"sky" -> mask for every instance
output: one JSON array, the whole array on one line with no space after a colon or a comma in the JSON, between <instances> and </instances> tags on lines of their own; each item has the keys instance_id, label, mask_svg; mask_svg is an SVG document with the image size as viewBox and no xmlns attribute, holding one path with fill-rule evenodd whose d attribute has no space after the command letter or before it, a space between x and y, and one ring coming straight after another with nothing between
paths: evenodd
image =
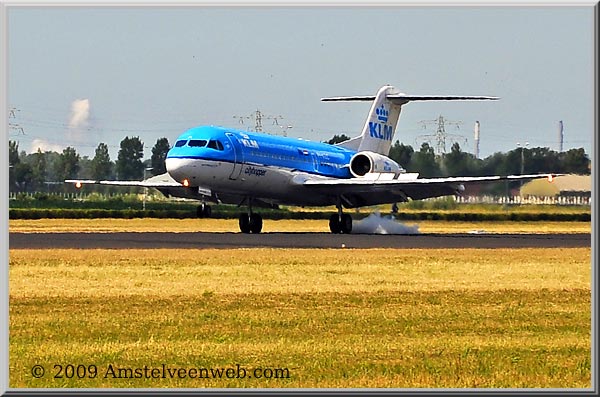
<instances>
[{"instance_id":1,"label":"sky","mask_svg":"<svg viewBox=\"0 0 600 397\"><path fill-rule=\"evenodd\" d=\"M462 102L415 102L404 105L394 139L417 148L426 140L435 145L436 122L422 123L444 117L448 151L455 140L466 152L474 152L474 124L477 119L481 126L480 158L521 146L559 148L559 120L564 124L564 150L583 147L592 159L595 102L594 13L592 6L405 6L400 3L396 6L330 7L320 6L300 7L253 6L209 7L205 6L119 7L8 7L8 77L9 139L17 140L22 151L57 150L72 146L91 159L99 142L108 144L112 160L116 159L120 141L126 136L139 136L144 143L146 159L157 139L166 136L171 144L188 128L207 124L254 130L256 110L263 114L263 129L267 132L320 141L329 140L334 134L359 135L370 107L370 102L320 102L322 96L373 95L382 85L391 84L404 93L418 95L499 95L500 101Z\"/></svg>"}]
</instances>

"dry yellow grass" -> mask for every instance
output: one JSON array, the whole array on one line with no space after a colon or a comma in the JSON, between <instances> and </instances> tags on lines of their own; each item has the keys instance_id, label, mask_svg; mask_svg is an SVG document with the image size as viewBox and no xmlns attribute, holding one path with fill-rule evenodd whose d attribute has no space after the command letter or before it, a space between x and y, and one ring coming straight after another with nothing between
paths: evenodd
<instances>
[{"instance_id":1,"label":"dry yellow grass","mask_svg":"<svg viewBox=\"0 0 600 397\"><path fill-rule=\"evenodd\" d=\"M238 220L232 219L138 219L51 219L29 220L9 220L9 231L14 232L125 232L129 231L136 232L239 232ZM484 230L491 233L589 233L591 229L591 222L548 222L544 221L528 222L459 222L437 221L406 221L405 225L418 225L420 233L467 233L474 230ZM263 232L329 232L327 220L264 220Z\"/></svg>"},{"instance_id":2,"label":"dry yellow grass","mask_svg":"<svg viewBox=\"0 0 600 397\"><path fill-rule=\"evenodd\" d=\"M441 249L437 250L421 249L402 250L386 249L284 249L223 249L189 250L158 249L154 250L10 250L11 297L15 293L24 297L70 296L79 297L150 295L156 297L194 295L204 291L223 294L264 293L339 293L385 291L395 290L410 291L455 290L459 289L482 290L561 288L590 289L590 267L582 259L589 255L590 248L570 249L571 256L565 257L563 249Z\"/></svg>"},{"instance_id":3,"label":"dry yellow grass","mask_svg":"<svg viewBox=\"0 0 600 397\"><path fill-rule=\"evenodd\" d=\"M314 249L158 250L10 250L10 387L147 387L346 388L553 387L590 388L590 303L591 248L563 249L324 250ZM289 368L291 377L282 379L175 379L53 378L53 364L96 365L103 376L110 364L122 367L159 367L162 363L179 368L260 367ZM48 374L39 380L31 377L31 367L36 364L45 365Z\"/></svg>"}]
</instances>

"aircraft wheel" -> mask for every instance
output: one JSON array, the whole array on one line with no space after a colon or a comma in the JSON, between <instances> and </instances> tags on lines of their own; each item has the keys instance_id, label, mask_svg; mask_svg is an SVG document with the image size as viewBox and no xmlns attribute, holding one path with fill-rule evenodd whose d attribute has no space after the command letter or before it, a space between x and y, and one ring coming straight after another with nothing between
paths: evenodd
<instances>
[{"instance_id":1,"label":"aircraft wheel","mask_svg":"<svg viewBox=\"0 0 600 397\"><path fill-rule=\"evenodd\" d=\"M352 219L350 215L348 214L342 214L340 223L341 233L348 234L350 234L352 230Z\"/></svg>"},{"instance_id":2,"label":"aircraft wheel","mask_svg":"<svg viewBox=\"0 0 600 397\"><path fill-rule=\"evenodd\" d=\"M341 225L339 221L339 218L337 214L333 214L335 215L331 215L329 222L330 231L334 234L339 234L341 231Z\"/></svg>"},{"instance_id":3,"label":"aircraft wheel","mask_svg":"<svg viewBox=\"0 0 600 397\"><path fill-rule=\"evenodd\" d=\"M262 218L259 214L251 214L250 216L249 223L250 221L249 226L251 233L257 234L261 232L263 223Z\"/></svg>"},{"instance_id":4,"label":"aircraft wheel","mask_svg":"<svg viewBox=\"0 0 600 397\"><path fill-rule=\"evenodd\" d=\"M245 213L241 213L239 217L239 226L242 233L250 233L250 217Z\"/></svg>"},{"instance_id":5,"label":"aircraft wheel","mask_svg":"<svg viewBox=\"0 0 600 397\"><path fill-rule=\"evenodd\" d=\"M203 203L197 207L197 217L200 218L210 218L212 211L211 206Z\"/></svg>"}]
</instances>

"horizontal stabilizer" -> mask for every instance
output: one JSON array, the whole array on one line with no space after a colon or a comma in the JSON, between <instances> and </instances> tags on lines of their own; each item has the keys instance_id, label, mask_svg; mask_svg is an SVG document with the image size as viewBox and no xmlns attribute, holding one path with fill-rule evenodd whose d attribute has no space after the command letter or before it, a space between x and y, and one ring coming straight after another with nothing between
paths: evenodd
<instances>
[{"instance_id":1,"label":"horizontal stabilizer","mask_svg":"<svg viewBox=\"0 0 600 397\"><path fill-rule=\"evenodd\" d=\"M333 97L321 98L321 101L371 101L375 99L375 96L345 96L343 97Z\"/></svg>"},{"instance_id":2,"label":"horizontal stabilizer","mask_svg":"<svg viewBox=\"0 0 600 397\"><path fill-rule=\"evenodd\" d=\"M416 95L394 94L392 95L387 95L386 98L394 102L396 101L400 102L419 101L433 101L456 100L498 100L500 97L488 96L467 96L445 95ZM372 101L377 97L373 96L345 96L343 97L332 97L322 98L321 101Z\"/></svg>"}]
</instances>

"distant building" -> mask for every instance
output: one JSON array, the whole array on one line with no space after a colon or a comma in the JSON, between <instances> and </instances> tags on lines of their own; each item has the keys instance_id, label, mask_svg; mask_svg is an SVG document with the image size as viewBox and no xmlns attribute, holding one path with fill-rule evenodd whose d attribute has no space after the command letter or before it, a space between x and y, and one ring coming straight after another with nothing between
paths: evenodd
<instances>
[{"instance_id":1,"label":"distant building","mask_svg":"<svg viewBox=\"0 0 600 397\"><path fill-rule=\"evenodd\" d=\"M591 197L591 175L566 175L556 177L550 182L546 179L541 179L533 180L523 185L520 191L520 197Z\"/></svg>"}]
</instances>

